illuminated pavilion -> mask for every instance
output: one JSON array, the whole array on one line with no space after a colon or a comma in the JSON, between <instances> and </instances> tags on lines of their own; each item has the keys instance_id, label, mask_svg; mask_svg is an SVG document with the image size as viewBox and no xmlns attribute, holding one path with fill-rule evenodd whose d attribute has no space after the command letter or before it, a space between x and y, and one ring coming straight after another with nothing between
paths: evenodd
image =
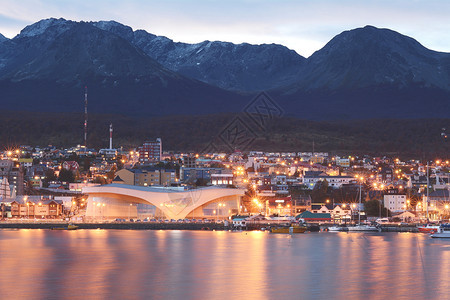
<instances>
[{"instance_id":1,"label":"illuminated pavilion","mask_svg":"<svg viewBox=\"0 0 450 300\"><path fill-rule=\"evenodd\" d=\"M183 188L175 187L153 187L137 186L113 183L113 184L94 186L83 188L83 194L88 194L86 213L86 219L93 219L138 218L150 217L172 219L199 218L225 218L233 214L240 213L241 197L246 193L244 189L218 187L215 186L188 190Z\"/></svg>"}]
</instances>

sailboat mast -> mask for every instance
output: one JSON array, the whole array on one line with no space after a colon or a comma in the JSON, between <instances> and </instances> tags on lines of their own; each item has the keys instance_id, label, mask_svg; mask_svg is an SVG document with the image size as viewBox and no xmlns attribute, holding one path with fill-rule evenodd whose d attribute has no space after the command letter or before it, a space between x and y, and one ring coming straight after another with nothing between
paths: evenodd
<instances>
[{"instance_id":1,"label":"sailboat mast","mask_svg":"<svg viewBox=\"0 0 450 300\"><path fill-rule=\"evenodd\" d=\"M358 224L362 223L359 221L361 221L360 218L361 214L360 216L361 200L361 187L362 189L361 184L362 178L361 176L360 183L359 196L359 200L358 215Z\"/></svg>"},{"instance_id":2,"label":"sailboat mast","mask_svg":"<svg viewBox=\"0 0 450 300\"><path fill-rule=\"evenodd\" d=\"M429 164L427 160L427 197L426 202L427 200L426 211L426 215L427 221L428 223L429 215L428 209L429 203Z\"/></svg>"}]
</instances>

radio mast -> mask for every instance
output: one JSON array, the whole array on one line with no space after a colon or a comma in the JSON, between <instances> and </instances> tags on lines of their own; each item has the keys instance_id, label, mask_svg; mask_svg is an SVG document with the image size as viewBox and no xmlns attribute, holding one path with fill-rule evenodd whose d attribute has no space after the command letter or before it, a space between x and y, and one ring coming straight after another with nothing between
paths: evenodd
<instances>
[{"instance_id":1,"label":"radio mast","mask_svg":"<svg viewBox=\"0 0 450 300\"><path fill-rule=\"evenodd\" d=\"M88 114L87 107L88 103L87 92L87 86L85 86L85 101L84 99L85 105L85 112L84 131L84 142L85 150L86 152L87 144L87 128Z\"/></svg>"},{"instance_id":2,"label":"radio mast","mask_svg":"<svg viewBox=\"0 0 450 300\"><path fill-rule=\"evenodd\" d=\"M110 140L109 149L113 149L112 146L112 141L113 127L111 122L110 126L110 130L109 128L110 134Z\"/></svg>"}]
</instances>

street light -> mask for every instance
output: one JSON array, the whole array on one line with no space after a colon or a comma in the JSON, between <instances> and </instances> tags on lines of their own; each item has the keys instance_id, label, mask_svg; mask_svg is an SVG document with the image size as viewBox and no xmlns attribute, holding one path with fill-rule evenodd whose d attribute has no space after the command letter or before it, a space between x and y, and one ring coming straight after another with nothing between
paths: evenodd
<instances>
[{"instance_id":1,"label":"street light","mask_svg":"<svg viewBox=\"0 0 450 300\"><path fill-rule=\"evenodd\" d=\"M351 206L351 222L353 219L353 211L355 211L356 205L354 202Z\"/></svg>"}]
</instances>

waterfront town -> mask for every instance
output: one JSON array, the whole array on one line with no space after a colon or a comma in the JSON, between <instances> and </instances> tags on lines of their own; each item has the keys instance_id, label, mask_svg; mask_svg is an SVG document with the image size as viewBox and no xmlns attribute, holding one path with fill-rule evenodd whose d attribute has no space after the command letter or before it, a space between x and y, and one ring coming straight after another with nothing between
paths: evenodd
<instances>
[{"instance_id":1,"label":"waterfront town","mask_svg":"<svg viewBox=\"0 0 450 300\"><path fill-rule=\"evenodd\" d=\"M179 153L163 149L162 139L154 138L133 149L113 148L111 139L109 148L97 150L81 146L65 149L55 147L22 146L0 152L0 184L1 222L38 222L63 220L77 222L228 222L258 217L266 219L288 219L296 217L309 221L336 223L350 223L360 220L370 221L381 220L408 223L442 222L449 219L450 164L448 158L437 158L432 161L410 160L405 161L395 157L371 157L364 155L352 155L338 156L323 152L285 152L235 151L231 153Z\"/></svg>"}]
</instances>

